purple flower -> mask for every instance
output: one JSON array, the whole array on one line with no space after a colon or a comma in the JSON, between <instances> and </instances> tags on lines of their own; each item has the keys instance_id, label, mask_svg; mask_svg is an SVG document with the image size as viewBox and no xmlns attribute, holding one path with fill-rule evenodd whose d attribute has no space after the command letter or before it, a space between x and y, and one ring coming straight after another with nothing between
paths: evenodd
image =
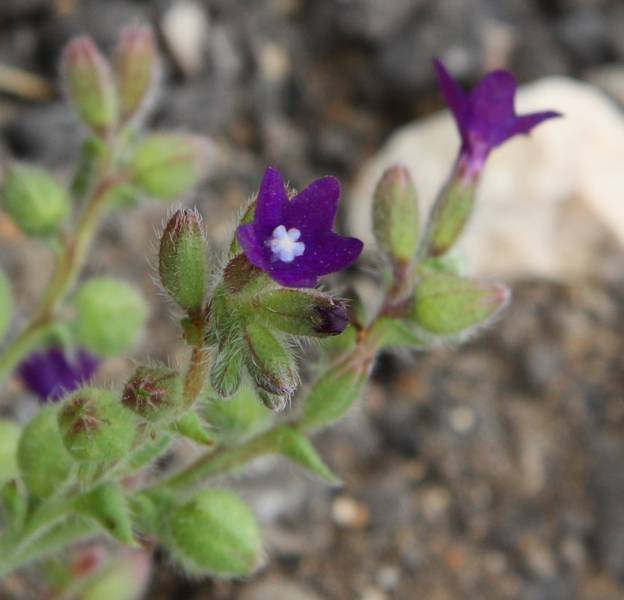
<instances>
[{"instance_id":1,"label":"purple flower","mask_svg":"<svg viewBox=\"0 0 624 600\"><path fill-rule=\"evenodd\" d=\"M258 194L253 222L239 227L237 233L238 239L248 260L255 266L263 270L278 283L288 287L312 288L316 285L318 277L344 269L353 263L362 251L363 243L358 239L337 235L331 231L337 211L340 192L339 182L334 177L326 177L316 180L290 200L281 173L276 169L270 166L265 172Z\"/></svg>"},{"instance_id":2,"label":"purple flower","mask_svg":"<svg viewBox=\"0 0 624 600\"><path fill-rule=\"evenodd\" d=\"M454 116L462 141L459 160L459 168L463 177L468 180L476 178L483 168L490 151L517 134L527 134L542 121L562 115L553 111L538 112L525 115L516 115L514 108L514 100L517 84L514 76L509 71L499 70L489 73L469 92L465 92L457 81L453 79L440 61L435 59L434 63L442 93Z\"/></svg>"},{"instance_id":3,"label":"purple flower","mask_svg":"<svg viewBox=\"0 0 624 600\"><path fill-rule=\"evenodd\" d=\"M22 362L18 369L18 373L27 389L44 401L56 401L69 392L77 388L94 374L99 364L99 359L84 350L80 349L70 356L63 348L55 346L35 352Z\"/></svg>"}]
</instances>

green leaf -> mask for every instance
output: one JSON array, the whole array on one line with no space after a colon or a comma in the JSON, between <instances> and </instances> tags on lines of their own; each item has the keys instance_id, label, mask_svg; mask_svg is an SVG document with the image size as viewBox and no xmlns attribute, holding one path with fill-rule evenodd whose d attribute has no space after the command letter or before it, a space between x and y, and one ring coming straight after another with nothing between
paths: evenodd
<instances>
[{"instance_id":1,"label":"green leaf","mask_svg":"<svg viewBox=\"0 0 624 600\"><path fill-rule=\"evenodd\" d=\"M27 499L17 480L13 479L4 483L1 487L0 495L3 507L6 514L10 530L16 530L20 528L25 518L27 511Z\"/></svg>"},{"instance_id":2,"label":"green leaf","mask_svg":"<svg viewBox=\"0 0 624 600\"><path fill-rule=\"evenodd\" d=\"M340 481L330 470L325 464L309 440L302 433L291 427L285 426L281 426L276 437L276 451L295 463L311 472L332 485L340 485Z\"/></svg>"},{"instance_id":3,"label":"green leaf","mask_svg":"<svg viewBox=\"0 0 624 600\"><path fill-rule=\"evenodd\" d=\"M17 452L21 429L16 423L5 419L0 419L0 484L18 475Z\"/></svg>"},{"instance_id":4,"label":"green leaf","mask_svg":"<svg viewBox=\"0 0 624 600\"><path fill-rule=\"evenodd\" d=\"M413 322L406 319L401 319L390 317L382 317L376 320L370 335L379 335L379 349L394 347L404 347L417 349L421 349L428 346L429 336Z\"/></svg>"},{"instance_id":5,"label":"green leaf","mask_svg":"<svg viewBox=\"0 0 624 600\"><path fill-rule=\"evenodd\" d=\"M109 534L123 544L136 545L132 529L132 523L129 508L124 494L118 483L106 483L97 487L87 494L77 499L74 503L74 508L78 513L92 518Z\"/></svg>"},{"instance_id":6,"label":"green leaf","mask_svg":"<svg viewBox=\"0 0 624 600\"><path fill-rule=\"evenodd\" d=\"M210 432L206 430L205 426L196 412L189 411L171 425L171 431L179 434L199 444L210 447L215 445L215 437Z\"/></svg>"}]
</instances>

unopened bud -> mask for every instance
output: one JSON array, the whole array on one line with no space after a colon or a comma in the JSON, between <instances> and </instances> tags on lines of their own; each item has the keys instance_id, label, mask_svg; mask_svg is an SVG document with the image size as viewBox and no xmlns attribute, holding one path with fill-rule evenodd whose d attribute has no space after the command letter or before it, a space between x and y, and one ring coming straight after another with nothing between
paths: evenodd
<instances>
[{"instance_id":1,"label":"unopened bud","mask_svg":"<svg viewBox=\"0 0 624 600\"><path fill-rule=\"evenodd\" d=\"M58 492L69 479L73 468L73 462L63 443L57 423L58 405L51 405L44 408L25 426L18 444L17 458L21 476L30 494L35 498L45 499Z\"/></svg>"},{"instance_id":2,"label":"unopened bud","mask_svg":"<svg viewBox=\"0 0 624 600\"><path fill-rule=\"evenodd\" d=\"M270 408L279 409L283 408L296 389L298 382L298 376L296 366L292 354L276 336L263 325L257 322L252 321L246 324L244 331L244 338L245 346L243 356L247 369L257 389L263 400ZM278 400L270 400L273 396ZM263 398L268 394L267 401Z\"/></svg>"},{"instance_id":3,"label":"unopened bud","mask_svg":"<svg viewBox=\"0 0 624 600\"><path fill-rule=\"evenodd\" d=\"M510 291L506 286L496 283L488 283L462 278L446 273L433 273L422 279L417 286L411 309L411 318L425 330L438 335L450 335L464 332L474 327L486 324L508 305L510 298Z\"/></svg>"},{"instance_id":4,"label":"unopened bud","mask_svg":"<svg viewBox=\"0 0 624 600\"><path fill-rule=\"evenodd\" d=\"M205 297L207 263L205 234L201 217L196 210L183 209L175 211L169 220L161 236L159 254L159 274L162 285L176 302L185 310L190 313L201 309Z\"/></svg>"},{"instance_id":5,"label":"unopened bud","mask_svg":"<svg viewBox=\"0 0 624 600\"><path fill-rule=\"evenodd\" d=\"M257 296L254 301L254 308L262 319L270 326L287 333L300 336L324 337L338 335L345 329L349 322L347 308L343 301L334 299L327 295L316 291L309 292L287 289L279 289Z\"/></svg>"},{"instance_id":6,"label":"unopened bud","mask_svg":"<svg viewBox=\"0 0 624 600\"><path fill-rule=\"evenodd\" d=\"M149 137L138 144L131 160L131 169L134 183L146 193L153 197L167 200L186 194L198 183L204 158L204 148L199 140L189 135L179 134L157 134Z\"/></svg>"},{"instance_id":7,"label":"unopened bud","mask_svg":"<svg viewBox=\"0 0 624 600\"><path fill-rule=\"evenodd\" d=\"M69 97L76 109L82 121L96 132L102 134L107 132L116 125L118 110L117 94L110 66L93 41L89 36L80 36L69 43L65 50L63 64L63 73Z\"/></svg>"},{"instance_id":8,"label":"unopened bud","mask_svg":"<svg viewBox=\"0 0 624 600\"><path fill-rule=\"evenodd\" d=\"M211 489L200 493L187 503L173 508L169 514L167 535L165 543L176 560L190 573L198 575L209 573L221 577L239 577L248 575L260 566L262 558L262 546L261 533L255 517L247 505L230 491L222 489Z\"/></svg>"},{"instance_id":9,"label":"unopened bud","mask_svg":"<svg viewBox=\"0 0 624 600\"><path fill-rule=\"evenodd\" d=\"M140 25L127 28L122 33L114 55L114 67L119 97L121 119L125 122L137 114L146 104L157 81L158 71L156 44L152 27Z\"/></svg>"},{"instance_id":10,"label":"unopened bud","mask_svg":"<svg viewBox=\"0 0 624 600\"><path fill-rule=\"evenodd\" d=\"M477 181L467 181L457 173L441 191L431 211L425 234L424 256L429 258L441 256L448 252L458 240L466 225L473 211Z\"/></svg>"},{"instance_id":11,"label":"unopened bud","mask_svg":"<svg viewBox=\"0 0 624 600\"><path fill-rule=\"evenodd\" d=\"M67 397L61 407L58 418L59 429L66 449L78 463L111 463L123 458L131 448L136 435L136 424L131 412L125 409L111 391L87 387L78 390Z\"/></svg>"},{"instance_id":12,"label":"unopened bud","mask_svg":"<svg viewBox=\"0 0 624 600\"><path fill-rule=\"evenodd\" d=\"M113 356L129 350L137 343L147 316L147 307L144 299L136 289L125 282L109 277L97 277L89 280L81 286L74 298L76 313L75 333L79 344L98 355Z\"/></svg>"},{"instance_id":13,"label":"unopened bud","mask_svg":"<svg viewBox=\"0 0 624 600\"><path fill-rule=\"evenodd\" d=\"M11 320L13 305L11 290L9 281L2 271L0 269L0 341L8 330Z\"/></svg>"},{"instance_id":14,"label":"unopened bud","mask_svg":"<svg viewBox=\"0 0 624 600\"><path fill-rule=\"evenodd\" d=\"M122 395L122 402L124 406L148 421L153 422L173 419L181 412L182 405L183 385L181 379L176 371L167 367L153 367L139 366L125 385Z\"/></svg>"},{"instance_id":15,"label":"unopened bud","mask_svg":"<svg viewBox=\"0 0 624 600\"><path fill-rule=\"evenodd\" d=\"M14 222L27 234L37 236L45 236L55 233L70 211L70 203L67 193L59 183L44 170L24 165L12 165L6 172L4 183L0 196L1 205Z\"/></svg>"},{"instance_id":16,"label":"unopened bud","mask_svg":"<svg viewBox=\"0 0 624 600\"><path fill-rule=\"evenodd\" d=\"M410 261L416 252L419 239L420 217L416 191L409 172L405 167L397 165L386 170L382 176L375 191L373 209L373 227L377 242L381 250L394 261Z\"/></svg>"}]
</instances>

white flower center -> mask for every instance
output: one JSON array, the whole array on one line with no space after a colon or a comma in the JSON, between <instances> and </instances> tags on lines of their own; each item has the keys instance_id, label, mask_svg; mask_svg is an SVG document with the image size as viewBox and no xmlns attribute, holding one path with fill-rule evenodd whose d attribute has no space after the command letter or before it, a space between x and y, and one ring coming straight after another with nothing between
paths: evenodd
<instances>
[{"instance_id":1,"label":"white flower center","mask_svg":"<svg viewBox=\"0 0 624 600\"><path fill-rule=\"evenodd\" d=\"M302 255L305 250L305 244L298 241L302 233L298 229L294 228L287 230L284 225L280 225L273 230L271 239L266 242L269 246L273 254L273 259L288 263L292 262L295 258Z\"/></svg>"}]
</instances>

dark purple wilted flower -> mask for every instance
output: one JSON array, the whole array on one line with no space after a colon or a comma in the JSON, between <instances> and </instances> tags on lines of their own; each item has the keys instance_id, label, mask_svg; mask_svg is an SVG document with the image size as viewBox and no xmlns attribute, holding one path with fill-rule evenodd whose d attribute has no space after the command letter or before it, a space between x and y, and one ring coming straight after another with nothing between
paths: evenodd
<instances>
[{"instance_id":1,"label":"dark purple wilted flower","mask_svg":"<svg viewBox=\"0 0 624 600\"><path fill-rule=\"evenodd\" d=\"M465 92L457 81L453 79L440 61L434 61L442 93L454 116L462 141L458 165L463 178L471 181L479 175L491 150L518 134L528 134L531 129L543 121L561 115L553 110L522 115L515 115L514 101L517 85L515 78L510 72L502 70L493 71L487 75L469 92Z\"/></svg>"},{"instance_id":2,"label":"dark purple wilted flower","mask_svg":"<svg viewBox=\"0 0 624 600\"><path fill-rule=\"evenodd\" d=\"M263 270L278 283L288 287L314 287L319 276L339 271L351 265L362 251L363 243L358 239L337 235L331 231L337 211L340 188L339 182L334 177L326 177L316 180L290 200L281 173L276 169L270 166L265 173L258 193L254 221L239 227L237 236L247 258L253 265Z\"/></svg>"},{"instance_id":3,"label":"dark purple wilted flower","mask_svg":"<svg viewBox=\"0 0 624 600\"><path fill-rule=\"evenodd\" d=\"M81 349L70 355L61 347L56 346L35 352L22 362L18 369L18 373L25 386L42 401L56 401L68 392L73 391L90 378L96 371L100 361L96 357Z\"/></svg>"}]
</instances>

